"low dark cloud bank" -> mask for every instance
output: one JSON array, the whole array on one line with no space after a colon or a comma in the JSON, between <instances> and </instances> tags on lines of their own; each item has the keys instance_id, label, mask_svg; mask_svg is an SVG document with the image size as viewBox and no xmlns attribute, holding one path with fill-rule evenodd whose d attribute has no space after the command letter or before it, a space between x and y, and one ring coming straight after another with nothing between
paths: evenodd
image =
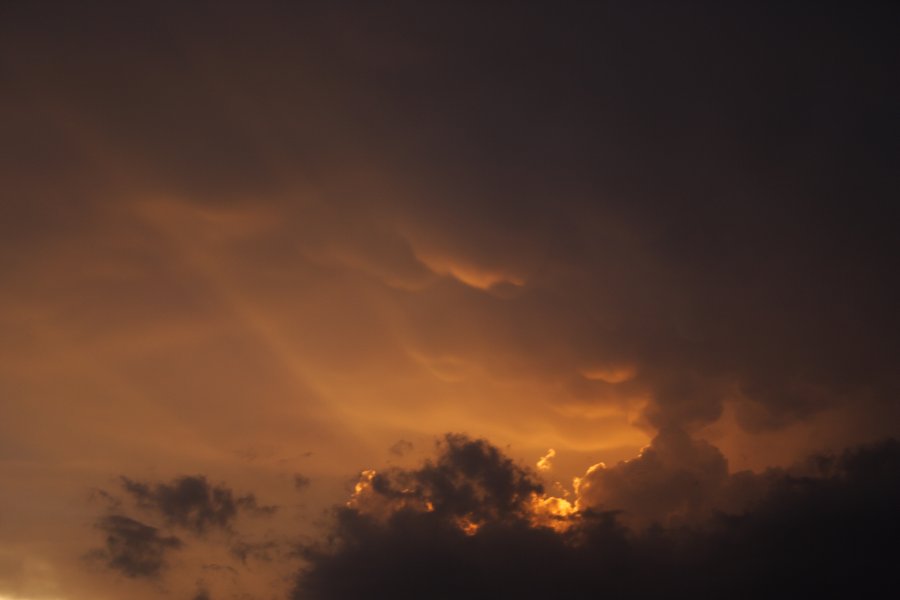
<instances>
[{"instance_id":1,"label":"low dark cloud bank","mask_svg":"<svg viewBox=\"0 0 900 600\"><path fill-rule=\"evenodd\" d=\"M895 439L847 450L840 454L815 456L792 469L721 476L734 479L756 478L755 484L765 488L756 500L737 512L713 511L706 518L670 526L652 523L634 529L622 525L619 512L588 504L569 518L570 526L558 532L527 519L527 494L543 489L530 472L515 465L487 443L454 436L448 437L437 460L415 470L399 471L371 479L371 497L338 509L329 541L304 548L310 566L299 576L293 599L395 598L633 598L696 597L717 598L812 597L827 593L854 595L893 585L900 530L900 444ZM654 490L661 497L693 483L705 494L703 476L690 480L685 471ZM637 475L624 469L611 487L625 489ZM477 532L467 532L460 524L461 517L481 522ZM417 500L428 498L432 508L423 510ZM715 451L702 446L700 453Z\"/></svg>"}]
</instances>

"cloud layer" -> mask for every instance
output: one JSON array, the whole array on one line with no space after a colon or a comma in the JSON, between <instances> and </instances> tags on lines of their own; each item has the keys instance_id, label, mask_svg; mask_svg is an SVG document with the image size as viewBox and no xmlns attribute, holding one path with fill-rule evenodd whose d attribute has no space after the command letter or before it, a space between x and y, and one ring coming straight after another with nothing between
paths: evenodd
<instances>
[{"instance_id":1,"label":"cloud layer","mask_svg":"<svg viewBox=\"0 0 900 600\"><path fill-rule=\"evenodd\" d=\"M503 546L539 573L532 537L555 548L547 557L588 557L571 538L608 540L610 565L629 553L654 554L633 532L665 528L658 565L672 564L675 539L708 548L716 538L671 534L771 501L776 482L810 475L793 466L807 454L900 436L898 237L896 3L564 3L549 11L544 3L119 2L5 3L0 8L0 136L7 151L0 153L0 563L0 596L104 600L270 594L297 570L288 539L315 539L322 511L349 495L347 476L366 466L387 465L363 479L347 515L379 536L396 518L453 543L450 564L470 551L477 569L504 571ZM96 522L99 494L86 503L85 490L107 489L118 474L129 475L108 515L130 520ZM444 452L422 467L435 434L465 431L473 437L444 439ZM838 488L848 476L817 473L814 485ZM88 567L81 558L91 544L105 557ZM610 572L608 585L645 584ZM542 458L540 479L523 467ZM514 529L522 543L504 542Z\"/></svg>"}]
</instances>

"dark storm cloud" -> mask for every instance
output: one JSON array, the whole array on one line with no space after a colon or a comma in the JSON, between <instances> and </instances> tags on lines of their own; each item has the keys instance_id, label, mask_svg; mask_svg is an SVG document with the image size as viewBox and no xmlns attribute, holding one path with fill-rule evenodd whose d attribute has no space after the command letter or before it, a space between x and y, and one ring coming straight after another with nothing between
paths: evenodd
<instances>
[{"instance_id":1,"label":"dark storm cloud","mask_svg":"<svg viewBox=\"0 0 900 600\"><path fill-rule=\"evenodd\" d=\"M472 440L459 434L447 434L438 446L439 452L437 460L426 462L421 468L414 470L395 469L375 474L371 481L371 488L375 494L384 498L405 503L417 501L420 506L429 503L429 510L442 519L464 517L476 523L487 521L501 522L511 519L520 519L532 494L542 492L542 486L534 481L530 473L505 456L495 447L482 440Z\"/></svg>"},{"instance_id":2,"label":"dark storm cloud","mask_svg":"<svg viewBox=\"0 0 900 600\"><path fill-rule=\"evenodd\" d=\"M728 462L718 448L705 441L692 439L684 430L668 428L662 430L638 456L612 466L596 465L578 480L577 491L578 500L581 505L619 513L620 521L638 529L656 523L669 525L700 522L707 519L715 512L739 513L753 506L767 492L772 481L784 475L780 470L771 469L761 474L745 471L729 473Z\"/></svg>"},{"instance_id":3,"label":"dark storm cloud","mask_svg":"<svg viewBox=\"0 0 900 600\"><path fill-rule=\"evenodd\" d=\"M138 506L158 514L170 525L180 526L197 534L203 534L212 529L229 530L240 512L258 515L269 515L276 511L277 507L259 505L253 493L237 497L230 488L221 484L215 485L209 483L205 476L181 476L168 483L159 483L153 484L135 481L122 476L122 488L136 500Z\"/></svg>"},{"instance_id":4,"label":"dark storm cloud","mask_svg":"<svg viewBox=\"0 0 900 600\"><path fill-rule=\"evenodd\" d=\"M603 506L607 508L626 511L652 519L662 519L671 511L684 511L689 513L698 510L729 477L727 462L717 449L705 442L692 440L682 431L667 430L660 433L638 457L621 463L610 469L600 468L588 474L581 480L579 490L582 501L591 506ZM596 487L600 493L606 492L607 496L592 497Z\"/></svg>"},{"instance_id":5,"label":"dark storm cloud","mask_svg":"<svg viewBox=\"0 0 900 600\"><path fill-rule=\"evenodd\" d=\"M298 490L303 490L309 487L311 483L311 479L308 477L300 473L296 473L293 477L293 481L294 487Z\"/></svg>"},{"instance_id":6,"label":"dark storm cloud","mask_svg":"<svg viewBox=\"0 0 900 600\"><path fill-rule=\"evenodd\" d=\"M106 534L105 548L92 551L88 556L92 559L100 559L110 568L130 578L156 578L166 566L166 554L180 548L184 545L178 537L162 535L158 529L125 516L117 515L110 515L99 519L95 526Z\"/></svg>"},{"instance_id":7,"label":"dark storm cloud","mask_svg":"<svg viewBox=\"0 0 900 600\"><path fill-rule=\"evenodd\" d=\"M469 319L490 315L473 327L499 348L521 348L518 372L583 362L633 361L654 399L647 416L656 427L715 421L725 397L746 396L750 406L739 415L746 427L763 428L790 422L873 389L890 399L897 395L888 357L896 354L897 316L894 310L896 238L885 222L897 182L883 156L884 128L897 131L886 100L896 88L880 52L889 39L863 12L837 15L788 9L776 18L760 10L662 8L627 10L608 6L579 16L568 13L535 31L528 16L495 28L503 43L476 66L463 54L447 58L456 68L445 85L426 76L426 82L461 104L471 135L447 152L456 170L439 174L438 200L405 206L448 252L478 264L524 274L526 289L516 300L504 303L460 298ZM453 348L458 334L424 326L437 313L425 311L421 328L435 345ZM571 354L557 355L548 340L561 340ZM471 160L462 155L478 146Z\"/></svg>"},{"instance_id":8,"label":"dark storm cloud","mask_svg":"<svg viewBox=\"0 0 900 600\"><path fill-rule=\"evenodd\" d=\"M776 8L750 4L572 3L549 13L540 4L111 6L102 18L62 7L58 15L23 6L8 10L5 65L15 91L6 104L18 118L10 143L21 150L9 174L19 197L5 223L24 224L32 243L76 224L95 227L96 212L69 208L45 210L60 192L35 174L51 169L77 183L64 187L68 198L96 189L93 178L111 187L107 154L118 157L130 181L150 192L176 193L197 205L245 204L247 198L275 206L287 232L253 248L268 263L274 255L363 271L403 291L392 290L399 318L415 346L435 356L463 355L499 376L539 376L582 391L578 402L611 402L597 381L582 381L582 369L627 362L637 368L631 391L651 398L644 418L653 427L689 427L716 421L725 400L737 401L739 424L754 432L808 419L823 409L860 404L897 425L893 356L898 354L896 238L889 212L899 191L893 162L898 136L894 7L794 4ZM426 256L506 276L484 291L434 276ZM5 243L20 244L18 224Z\"/></svg>"},{"instance_id":9,"label":"dark storm cloud","mask_svg":"<svg viewBox=\"0 0 900 600\"><path fill-rule=\"evenodd\" d=\"M769 473L766 492L752 508L733 514L719 513L701 523L669 528L657 526L635 532L620 525L615 512L584 510L573 527L559 533L509 517L487 521L472 535L466 535L450 513L421 511L404 504L385 519L356 508L338 508L330 545L305 548L309 566L299 577L294 597L328 599L363 597L416 598L586 598L733 597L741 598L814 596L828 592L856 594L890 585L898 552L894 540L900 529L896 507L900 497L900 443L892 440L830 456L813 457L803 468L808 474ZM468 458L482 461L492 453L479 451ZM714 449L696 447L693 451L712 455Z\"/></svg>"}]
</instances>

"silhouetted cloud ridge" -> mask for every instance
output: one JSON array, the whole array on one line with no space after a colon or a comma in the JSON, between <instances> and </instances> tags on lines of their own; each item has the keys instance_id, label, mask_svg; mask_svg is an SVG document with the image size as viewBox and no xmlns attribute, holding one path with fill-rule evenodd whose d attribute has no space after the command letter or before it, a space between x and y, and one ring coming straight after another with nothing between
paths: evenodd
<instances>
[{"instance_id":1,"label":"silhouetted cloud ridge","mask_svg":"<svg viewBox=\"0 0 900 600\"><path fill-rule=\"evenodd\" d=\"M859 594L873 586L889 586L898 555L895 539L900 532L900 443L894 440L851 449L837 455L815 456L796 468L757 474L754 484L764 488L757 503L738 512L712 511L705 520L667 526L657 523L637 530L624 527L617 512L586 506L570 517L571 526L558 530L525 519L526 503L518 497L543 491L538 482L487 442L454 435L446 438L437 459L416 469L372 477L346 506L338 507L328 540L302 549L309 566L299 575L292 598L335 599L366 597L391 598L647 598L692 596L713 598L810 597L827 593ZM699 453L715 464L717 449L704 443L695 443L686 453ZM400 481L420 485L405 496L395 486ZM480 495L472 491L491 481L496 493ZM409 496L434 498L424 509L409 500ZM476 529L467 528L460 517L480 522ZM736 477L744 483L747 473L722 477ZM486 508L474 507L481 500Z\"/></svg>"}]
</instances>

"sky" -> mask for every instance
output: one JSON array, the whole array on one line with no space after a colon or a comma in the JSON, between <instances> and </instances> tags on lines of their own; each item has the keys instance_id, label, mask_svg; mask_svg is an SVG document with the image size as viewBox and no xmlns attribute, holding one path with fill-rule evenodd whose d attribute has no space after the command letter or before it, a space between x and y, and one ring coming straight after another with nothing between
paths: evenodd
<instances>
[{"instance_id":1,"label":"sky","mask_svg":"<svg viewBox=\"0 0 900 600\"><path fill-rule=\"evenodd\" d=\"M709 597L772 597L880 582L895 560L900 474L898 239L892 207L898 197L896 8L889 3L541 2L12 2L0 6L0 536L0 600L421 598L658 597L662 589Z\"/></svg>"}]
</instances>

